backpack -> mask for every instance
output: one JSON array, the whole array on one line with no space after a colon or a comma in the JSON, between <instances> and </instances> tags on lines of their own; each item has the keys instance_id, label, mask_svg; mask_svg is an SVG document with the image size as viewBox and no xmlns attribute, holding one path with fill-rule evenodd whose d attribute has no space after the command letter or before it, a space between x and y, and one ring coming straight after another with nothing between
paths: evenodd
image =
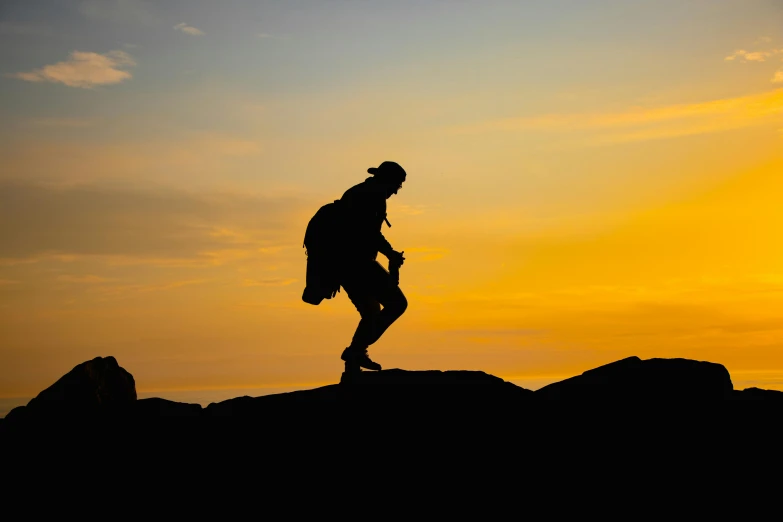
<instances>
[{"instance_id":1,"label":"backpack","mask_svg":"<svg viewBox=\"0 0 783 522\"><path fill-rule=\"evenodd\" d=\"M307 257L306 284L302 297L303 301L310 304L317 305L325 298L330 299L340 291L338 272L344 229L342 203L339 199L322 206L309 221L305 234L303 245Z\"/></svg>"}]
</instances>

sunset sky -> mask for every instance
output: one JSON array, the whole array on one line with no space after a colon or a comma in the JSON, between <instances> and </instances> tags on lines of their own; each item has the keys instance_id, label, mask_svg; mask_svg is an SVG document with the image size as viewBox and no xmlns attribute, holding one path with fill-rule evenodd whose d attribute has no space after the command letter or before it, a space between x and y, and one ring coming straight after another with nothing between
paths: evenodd
<instances>
[{"instance_id":1,"label":"sunset sky","mask_svg":"<svg viewBox=\"0 0 783 522\"><path fill-rule=\"evenodd\" d=\"M306 262L302 241L308 220L321 205L337 198L383 160L397 161L409 172L406 184L389 202L389 242L407 256L400 283L410 302L408 311L369 352L386 368L483 370L531 389L624 357L682 357L722 363L730 370L735 387L783 388L783 3L779 0L316 1L108 0L1 0L0 5L0 397L32 397L83 360L112 354L134 376L140 392L237 388L282 389L337 383L358 315L344 293L316 307L301 302Z\"/></svg>"}]
</instances>

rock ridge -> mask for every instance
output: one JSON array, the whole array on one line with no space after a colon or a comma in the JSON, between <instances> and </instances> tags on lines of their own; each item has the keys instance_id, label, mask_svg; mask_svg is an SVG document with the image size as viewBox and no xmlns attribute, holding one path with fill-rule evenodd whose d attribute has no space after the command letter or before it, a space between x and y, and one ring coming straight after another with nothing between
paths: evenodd
<instances>
[{"instance_id":1,"label":"rock ridge","mask_svg":"<svg viewBox=\"0 0 783 522\"><path fill-rule=\"evenodd\" d=\"M395 369L341 376L340 383L311 389L258 397L237 397L203 407L198 404L180 403L160 398L137 399L134 377L119 365L113 356L95 358L78 365L24 406L16 407L0 424L0 430L48 421L78 421L84 419L106 417L135 420L163 418L228 418L252 420L279 419L288 416L308 417L337 415L344 413L383 417L425 415L435 418L465 418L514 411L536 411L560 405L589 403L599 405L627 404L766 403L783 407L783 392L753 388L740 391L734 389L729 373L725 367L715 363L678 358L670 359L629 357L586 371L579 375L546 386L534 392L481 371L439 370L415 371Z\"/></svg>"}]
</instances>

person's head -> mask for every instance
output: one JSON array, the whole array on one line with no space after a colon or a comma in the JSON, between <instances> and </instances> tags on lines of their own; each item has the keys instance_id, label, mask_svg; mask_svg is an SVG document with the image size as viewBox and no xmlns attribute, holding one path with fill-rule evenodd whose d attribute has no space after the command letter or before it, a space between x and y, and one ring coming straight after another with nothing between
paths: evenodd
<instances>
[{"instance_id":1,"label":"person's head","mask_svg":"<svg viewBox=\"0 0 783 522\"><path fill-rule=\"evenodd\" d=\"M369 168L367 172L374 176L378 183L384 186L387 199L398 192L406 178L406 172L400 165L395 162L389 161L385 161L378 167Z\"/></svg>"}]
</instances>

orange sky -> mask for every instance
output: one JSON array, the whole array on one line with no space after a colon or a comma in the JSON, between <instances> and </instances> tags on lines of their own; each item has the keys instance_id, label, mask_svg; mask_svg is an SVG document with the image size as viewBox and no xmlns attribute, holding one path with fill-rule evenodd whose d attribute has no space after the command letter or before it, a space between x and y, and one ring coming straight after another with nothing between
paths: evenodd
<instances>
[{"instance_id":1,"label":"orange sky","mask_svg":"<svg viewBox=\"0 0 783 522\"><path fill-rule=\"evenodd\" d=\"M344 294L315 308L301 301L305 269L303 230L314 211L366 177L366 168L394 159L408 170L408 182L389 202L389 241L407 254L401 284L411 306L370 353L387 368L483 370L532 388L626 356L695 358L725 364L736 385L783 389L783 205L783 87L782 10L768 2L648 2L632 6L601 0L584 12L577 3L558 0L577 9L569 14L499 1L483 11L468 5L442 12L436 3L390 8L308 6L295 12L270 4L257 24L237 3L218 13L207 2L173 3L167 12L143 2L60 4L61 17L10 11L0 25L0 44L17 43L16 52L1 55L0 192L0 397L33 396L82 360L111 354L136 377L138 390L311 386L336 382L358 315ZM389 20L405 21L406 40L386 27Z\"/></svg>"}]
</instances>

